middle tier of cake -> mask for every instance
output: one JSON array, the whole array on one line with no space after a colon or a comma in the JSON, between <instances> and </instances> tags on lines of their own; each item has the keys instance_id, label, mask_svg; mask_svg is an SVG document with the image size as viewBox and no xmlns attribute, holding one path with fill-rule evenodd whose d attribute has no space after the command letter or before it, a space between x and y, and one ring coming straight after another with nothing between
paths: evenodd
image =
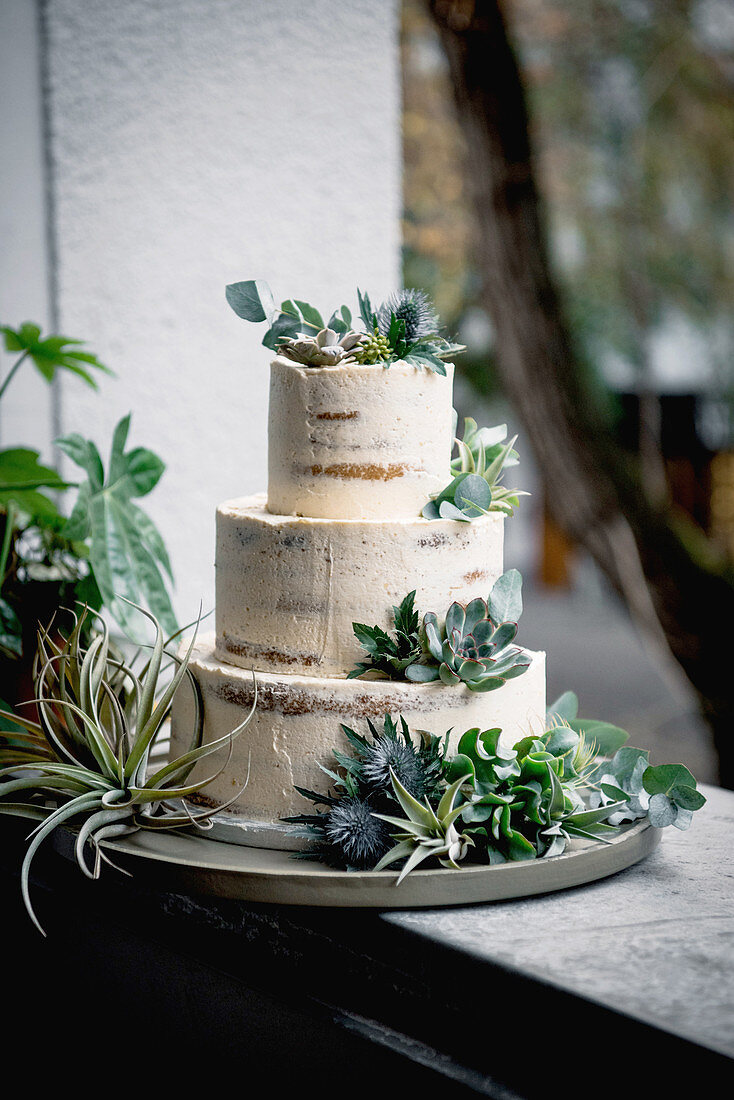
<instances>
[{"instance_id":1,"label":"middle tier of cake","mask_svg":"<svg viewBox=\"0 0 734 1100\"><path fill-rule=\"evenodd\" d=\"M486 598L503 570L503 514L494 512L467 523L419 518L384 520L336 520L274 515L267 511L265 493L224 503L217 509L216 575L216 656L221 660L244 668L313 676L344 676L364 655L352 631L355 622L391 630L393 608L415 589L415 606L421 615L431 610L442 616L454 600L465 604L478 597Z\"/></svg>"}]
</instances>

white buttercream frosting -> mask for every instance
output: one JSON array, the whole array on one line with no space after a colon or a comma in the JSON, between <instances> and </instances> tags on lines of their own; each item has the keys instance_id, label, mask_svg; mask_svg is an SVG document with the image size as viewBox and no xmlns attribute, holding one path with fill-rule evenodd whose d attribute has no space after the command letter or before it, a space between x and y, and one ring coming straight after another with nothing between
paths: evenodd
<instances>
[{"instance_id":1,"label":"white buttercream frosting","mask_svg":"<svg viewBox=\"0 0 734 1100\"><path fill-rule=\"evenodd\" d=\"M312 812L314 807L294 790L294 785L325 792L330 782L318 765L334 767L333 748L349 751L349 745L340 728L341 723L366 733L365 718L381 721L383 714L403 715L412 730L423 729L442 736L450 729L449 749L455 753L460 735L470 728L502 728L502 743L510 745L528 734L543 732L545 716L545 653L531 653L531 664L524 674L489 693L471 692L465 685L420 684L257 673L258 704L250 724L233 740L231 757L222 774L205 788L206 800L219 806L241 791L229 812L263 825L278 823L283 816ZM241 721L253 702L253 673L216 660L211 634L198 639L190 666L201 690L206 720L205 741L228 735ZM194 700L190 691L179 691L174 704L172 750L177 756L189 748ZM191 779L210 776L228 757L224 750L198 763Z\"/></svg>"},{"instance_id":2,"label":"white buttercream frosting","mask_svg":"<svg viewBox=\"0 0 734 1100\"><path fill-rule=\"evenodd\" d=\"M269 419L268 508L273 514L343 519L416 517L432 494L440 491L450 479L450 458L453 440L452 384L454 365L446 364L446 377L400 362L389 365L341 365L317 368L300 366L279 355L271 364Z\"/></svg>"},{"instance_id":3,"label":"white buttercream frosting","mask_svg":"<svg viewBox=\"0 0 734 1100\"><path fill-rule=\"evenodd\" d=\"M415 607L422 614L431 610L442 616L452 601L466 603L479 596L486 598L503 568L503 515L493 512L470 523L425 519L331 520L273 515L267 511L263 494L224 503L217 511L216 586L216 651L220 660L272 672L303 672L314 676L343 675L365 656L353 633L353 622L392 629L392 609L411 591L416 590Z\"/></svg>"}]
</instances>

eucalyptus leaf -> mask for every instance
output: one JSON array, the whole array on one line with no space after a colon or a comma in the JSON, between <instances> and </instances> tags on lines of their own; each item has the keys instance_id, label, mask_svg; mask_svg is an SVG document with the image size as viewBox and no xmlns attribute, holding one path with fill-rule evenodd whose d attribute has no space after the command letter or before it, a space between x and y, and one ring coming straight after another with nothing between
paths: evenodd
<instances>
[{"instance_id":1,"label":"eucalyptus leaf","mask_svg":"<svg viewBox=\"0 0 734 1100\"><path fill-rule=\"evenodd\" d=\"M498 624L506 622L517 622L522 614L522 577L517 569L509 569L494 584L488 600L489 616L493 623Z\"/></svg>"},{"instance_id":2,"label":"eucalyptus leaf","mask_svg":"<svg viewBox=\"0 0 734 1100\"><path fill-rule=\"evenodd\" d=\"M272 293L267 283L261 280L247 280L228 285L225 292L227 301L236 314L243 319L255 323L272 320L277 311Z\"/></svg>"}]
</instances>

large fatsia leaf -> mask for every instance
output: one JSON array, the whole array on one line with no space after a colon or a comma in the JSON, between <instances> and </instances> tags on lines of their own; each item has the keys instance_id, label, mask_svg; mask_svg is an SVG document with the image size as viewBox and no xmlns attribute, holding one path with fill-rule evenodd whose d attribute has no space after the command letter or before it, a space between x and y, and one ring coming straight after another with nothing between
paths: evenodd
<instances>
[{"instance_id":1,"label":"large fatsia leaf","mask_svg":"<svg viewBox=\"0 0 734 1100\"><path fill-rule=\"evenodd\" d=\"M90 568L105 604L121 627L135 640L141 640L139 615L130 604L141 604L149 608L169 634L177 631L177 623L163 573L172 581L171 565L162 537L149 516L133 500L148 494L158 482L165 468L161 459L151 451L140 447L125 451L131 419L129 415L120 420L114 431L107 474L94 442L75 434L57 440L58 446L87 474L64 532L67 537L88 538Z\"/></svg>"}]
</instances>

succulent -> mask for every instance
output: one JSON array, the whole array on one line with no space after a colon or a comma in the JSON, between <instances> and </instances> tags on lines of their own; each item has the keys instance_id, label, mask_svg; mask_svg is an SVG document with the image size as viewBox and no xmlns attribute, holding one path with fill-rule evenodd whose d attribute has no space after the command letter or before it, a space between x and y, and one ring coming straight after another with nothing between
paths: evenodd
<instances>
[{"instance_id":1,"label":"succulent","mask_svg":"<svg viewBox=\"0 0 734 1100\"><path fill-rule=\"evenodd\" d=\"M375 814L379 819L397 828L398 832L392 835L397 842L377 863L373 870L379 871L401 860L405 860L397 881L397 886L417 866L426 859L436 858L442 866L456 869L474 843L471 837L458 831L455 824L463 809L463 804L455 805L463 780L462 776L445 790L435 810L427 797L421 803L412 796L392 772L391 779L395 796L406 816L402 818L384 814Z\"/></svg>"},{"instance_id":2,"label":"succulent","mask_svg":"<svg viewBox=\"0 0 734 1100\"><path fill-rule=\"evenodd\" d=\"M347 674L350 679L369 673L379 673L391 679L406 679L415 683L428 683L439 680L448 685L464 683L473 691L487 691L501 687L503 683L522 674L530 664L522 649L511 645L517 631L517 623L522 611L522 578L517 570L509 570L499 578L493 587L487 602L479 597L466 606L456 602L451 605L443 622L432 611L425 614L421 629L413 606L415 591L408 594L398 607L393 607L394 638L378 626L368 627L364 624L353 623L354 634L368 654L368 660L360 662Z\"/></svg>"},{"instance_id":3,"label":"succulent","mask_svg":"<svg viewBox=\"0 0 734 1100\"><path fill-rule=\"evenodd\" d=\"M404 339L411 344L436 334L438 326L438 319L433 305L425 292L417 289L405 289L393 294L378 308L376 316L377 328L383 337L389 337L393 316L404 325Z\"/></svg>"},{"instance_id":4,"label":"succulent","mask_svg":"<svg viewBox=\"0 0 734 1100\"><path fill-rule=\"evenodd\" d=\"M106 838L128 834L141 829L166 829L209 826L209 817L220 809L193 814L183 801L206 786L213 776L192 784L187 779L197 761L227 747L251 719L257 699L240 725L227 735L204 745L202 704L198 687L188 667L196 634L183 657L168 652L160 624L152 614L138 607L156 629L150 655L137 671L111 648L106 624L101 618L89 644L84 643L87 608L76 617L68 637L57 641L50 628L40 630L34 673L38 722L2 711L0 717L14 728L0 731L0 812L33 816L41 821L32 833L21 870L21 890L28 913L42 933L29 899L29 870L37 848L59 825L77 822L76 860L84 875L98 879L102 860L110 862L101 845ZM175 695L185 678L195 695L194 720L189 749L181 756L158 767L151 767L151 757ZM91 868L86 855L88 845L95 852Z\"/></svg>"},{"instance_id":5,"label":"succulent","mask_svg":"<svg viewBox=\"0 0 734 1100\"><path fill-rule=\"evenodd\" d=\"M413 664L406 669L406 678L414 682L429 682L439 679L446 685L466 684L471 690L485 692L499 688L509 679L515 678L525 672L530 662L523 650L511 645L518 629L515 622L492 622L486 600L477 598L465 606L456 601L451 605L442 625L434 613L429 612L424 616L423 625L429 654L434 659L432 664Z\"/></svg>"},{"instance_id":6,"label":"succulent","mask_svg":"<svg viewBox=\"0 0 734 1100\"><path fill-rule=\"evenodd\" d=\"M319 367L365 361L356 357L361 353L364 337L360 334L350 330L341 335L331 328L325 327L314 336L299 335L293 338L287 337L282 339L278 346L278 352L297 363L311 367Z\"/></svg>"},{"instance_id":7,"label":"succulent","mask_svg":"<svg viewBox=\"0 0 734 1100\"><path fill-rule=\"evenodd\" d=\"M473 728L460 738L457 756L449 763L448 776L459 783L464 775L462 820L467 834L491 863L526 860L561 854L570 838L603 839L615 830L605 822L608 811L588 808L574 782L564 775L565 746L551 744L552 731L536 738L531 735L507 751L500 746L500 729L482 731ZM611 813L623 804L625 796L608 808Z\"/></svg>"},{"instance_id":8,"label":"succulent","mask_svg":"<svg viewBox=\"0 0 734 1100\"><path fill-rule=\"evenodd\" d=\"M492 511L500 511L511 516L521 497L529 494L517 489L508 489L500 483L505 467L517 465L518 457L513 448L516 437L506 442L507 430L506 425L480 429L472 418L466 418L463 438L455 440L459 454L451 463L452 479L445 488L431 498L422 511L422 517L429 519L445 518L468 522Z\"/></svg>"}]
</instances>

